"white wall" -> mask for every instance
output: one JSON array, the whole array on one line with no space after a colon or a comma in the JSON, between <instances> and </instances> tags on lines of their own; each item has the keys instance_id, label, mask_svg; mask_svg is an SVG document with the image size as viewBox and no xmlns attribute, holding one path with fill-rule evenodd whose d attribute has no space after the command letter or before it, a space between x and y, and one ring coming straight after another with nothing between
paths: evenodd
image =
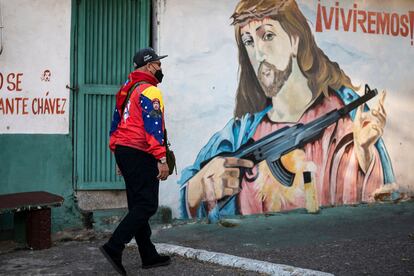
<instances>
[{"instance_id":1,"label":"white wall","mask_svg":"<svg viewBox=\"0 0 414 276\"><path fill-rule=\"evenodd\" d=\"M17 133L52 133L65 134L69 133L69 91L65 86L69 84L70 68L70 48L71 0L0 0L0 5L3 22L3 51L0 57L0 133L6 134ZM51 76L50 81L42 80L42 76L45 70L50 70ZM5 106L7 101L14 104L13 112Z\"/></svg>"},{"instance_id":2,"label":"white wall","mask_svg":"<svg viewBox=\"0 0 414 276\"><path fill-rule=\"evenodd\" d=\"M237 80L237 71L238 65L236 48L233 29L229 18L234 8L234 1L194 0L169 0L165 1L158 1L158 40L156 46L161 54L169 55L163 62L164 80L160 87L162 89L166 106L166 124L173 149L176 153L178 161L178 173L193 162L200 148L207 142L211 135L224 126L227 121L232 117ZM178 177L173 174L166 182L162 182L160 186L160 203L170 206L174 209L174 215L178 216Z\"/></svg>"},{"instance_id":3,"label":"white wall","mask_svg":"<svg viewBox=\"0 0 414 276\"><path fill-rule=\"evenodd\" d=\"M234 0L219 1L209 0L157 0L157 36L156 47L160 53L170 55L163 62L165 80L162 84L166 105L166 122L173 148L177 155L179 172L193 162L198 152L214 132L221 129L232 116L237 79L238 64L236 46L232 27L229 19L238 1ZM350 76L354 84L363 86L366 82L373 88L384 89L388 92L385 104L388 116L383 138L390 154L398 184L405 190L414 190L414 176L410 172L414 165L414 159L410 153L414 152L413 132L409 125L412 117L414 88L412 81L413 75L414 46L411 46L410 38L368 34L360 32L349 32L330 30L315 34L317 3L329 6L335 6L333 1L297 0L298 4L308 20L320 48ZM410 10L414 12L414 3L402 0L389 2L359 0L361 1L341 1L340 6L349 9L357 2L359 10L406 13ZM177 181L178 177L174 175L165 183L161 184L161 204L172 206L174 210L174 215L178 215L179 198Z\"/></svg>"}]
</instances>

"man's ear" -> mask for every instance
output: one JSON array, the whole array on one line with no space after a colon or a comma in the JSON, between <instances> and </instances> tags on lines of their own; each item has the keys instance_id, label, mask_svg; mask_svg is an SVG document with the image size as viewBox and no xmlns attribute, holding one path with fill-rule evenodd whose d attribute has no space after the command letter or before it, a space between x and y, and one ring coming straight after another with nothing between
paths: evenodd
<instances>
[{"instance_id":1,"label":"man's ear","mask_svg":"<svg viewBox=\"0 0 414 276\"><path fill-rule=\"evenodd\" d=\"M293 51L293 55L296 56L297 56L298 50L299 40L299 36L298 36L295 35L291 37L291 42Z\"/></svg>"}]
</instances>

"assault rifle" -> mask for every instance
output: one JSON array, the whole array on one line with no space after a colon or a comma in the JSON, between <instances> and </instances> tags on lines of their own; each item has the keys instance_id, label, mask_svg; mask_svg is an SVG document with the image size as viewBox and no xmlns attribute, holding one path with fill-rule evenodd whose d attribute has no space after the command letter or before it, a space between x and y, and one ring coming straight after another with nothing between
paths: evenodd
<instances>
[{"instance_id":1,"label":"assault rifle","mask_svg":"<svg viewBox=\"0 0 414 276\"><path fill-rule=\"evenodd\" d=\"M299 123L289 127L286 126L256 141L250 140L234 152L223 152L216 156L201 163L201 167L205 166L212 159L218 156L229 157L233 157L251 160L255 164L265 160L274 177L282 184L290 187L293 183L294 175L286 170L281 163L280 158L291 151L302 147L320 136L326 128L336 122L357 107L365 103L378 94L377 89L371 90L368 85L365 85L365 94L342 108L334 110L306 124ZM228 198L220 208L221 209L229 202Z\"/></svg>"}]
</instances>

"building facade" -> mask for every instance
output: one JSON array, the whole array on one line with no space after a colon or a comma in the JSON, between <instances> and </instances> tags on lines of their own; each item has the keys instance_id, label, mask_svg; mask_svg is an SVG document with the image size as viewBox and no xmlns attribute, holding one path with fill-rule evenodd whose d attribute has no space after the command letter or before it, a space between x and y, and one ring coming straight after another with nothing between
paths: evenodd
<instances>
[{"instance_id":1,"label":"building facade","mask_svg":"<svg viewBox=\"0 0 414 276\"><path fill-rule=\"evenodd\" d=\"M235 111L242 79L240 53L256 43L262 37L246 36L246 30L255 20L236 21L235 10L238 3L252 1L124 0L62 0L20 0L12 1L0 0L0 163L0 194L34 191L48 191L63 196L66 200L62 207L52 209L53 231L82 225L83 214L100 210L126 208L122 179L116 175L114 159L107 146L110 122L114 104L114 96L132 68L132 56L139 47L152 46L161 54L170 55L163 62L164 80L160 87L164 93L166 108L166 123L173 149L177 157L178 173L160 184L160 204L171 208L175 217L188 217L190 205L185 187L193 176L186 174L197 166L197 155L212 157L220 152L203 148L217 132L239 115ZM414 180L410 170L413 166L413 159L409 154L414 148L409 120L412 110L413 87L410 78L413 74L411 63L414 56L413 35L414 5L406 1L394 1L386 5L381 1L296 1L273 1L275 7L267 17L257 14L258 21L277 18L277 13L283 13L284 5L296 5L306 21L300 27L308 28L317 46L330 61L339 65L352 82L355 94L363 95L364 85L387 91L386 99L381 98L385 117L379 138L386 150L387 166L380 152L377 160L382 163L377 173L383 184L374 189L377 195L395 192L397 199L412 194ZM262 181L254 184L263 188L273 200L269 203L256 198L265 209L251 209L244 214L284 210L281 206L304 207L305 187L300 182L294 193L304 195L293 198L286 196L292 192L272 177L270 182ZM381 199L372 193L367 198L346 196L345 189L359 189L357 185L344 185L341 190L329 182L330 189L341 195L331 201L322 202L321 172L318 161L308 158L316 167L313 174L318 206L372 202ZM290 101L281 101L279 106L286 111L304 97L293 93ZM2 215L0 221L2 231L12 228L12 216ZM346 170L341 174L348 184L354 182ZM300 120L288 119L273 120L292 125ZM377 108L378 96L368 104L373 109ZM200 194L196 207L206 200L206 195ZM367 172L363 164L355 163L356 169ZM275 49L267 53L267 60L271 60L271 54L277 56ZM356 153L350 153L352 162L359 160ZM243 213L237 200L235 213ZM323 152L318 159L330 159ZM301 73L305 71L305 65L300 65ZM257 55L250 54L251 63Z\"/></svg>"}]
</instances>

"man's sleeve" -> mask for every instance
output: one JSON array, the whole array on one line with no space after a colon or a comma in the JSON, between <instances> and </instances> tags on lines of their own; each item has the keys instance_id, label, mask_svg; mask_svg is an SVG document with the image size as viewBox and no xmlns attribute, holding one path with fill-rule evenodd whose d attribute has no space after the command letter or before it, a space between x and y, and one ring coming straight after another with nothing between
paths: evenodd
<instances>
[{"instance_id":1,"label":"man's sleeve","mask_svg":"<svg viewBox=\"0 0 414 276\"><path fill-rule=\"evenodd\" d=\"M148 151L151 154L157 159L159 159L166 156L166 150L164 144L164 105L161 92L156 86L152 86L145 89L142 93L140 97L140 102L142 110L142 114L146 136L147 142L149 146Z\"/></svg>"}]
</instances>

